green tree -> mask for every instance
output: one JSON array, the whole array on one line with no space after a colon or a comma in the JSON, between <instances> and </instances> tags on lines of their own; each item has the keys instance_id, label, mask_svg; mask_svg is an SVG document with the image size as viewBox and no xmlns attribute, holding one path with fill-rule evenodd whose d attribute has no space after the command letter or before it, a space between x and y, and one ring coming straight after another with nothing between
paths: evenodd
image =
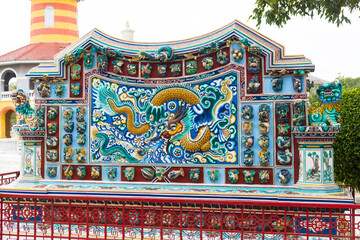
<instances>
[{"instance_id":1,"label":"green tree","mask_svg":"<svg viewBox=\"0 0 360 240\"><path fill-rule=\"evenodd\" d=\"M328 22L337 24L338 26L344 23L350 23L350 19L345 14L345 9L351 13L360 10L360 0L256 0L256 6L250 18L257 21L257 26L261 25L263 19L265 19L266 24L282 27L293 16L307 16L312 18L318 14L321 18L325 18Z\"/></svg>"},{"instance_id":2,"label":"green tree","mask_svg":"<svg viewBox=\"0 0 360 240\"><path fill-rule=\"evenodd\" d=\"M338 80L342 83L343 87L344 90L348 90L356 88L360 88L360 77L356 78L352 78L348 77L349 78L342 78Z\"/></svg>"},{"instance_id":3,"label":"green tree","mask_svg":"<svg viewBox=\"0 0 360 240\"><path fill-rule=\"evenodd\" d=\"M344 90L342 94L340 113L342 119L342 123L340 132L337 136L333 146L334 148L334 171L337 182L351 187L359 191L360 189L360 123L359 119L360 113L360 87L348 90Z\"/></svg>"},{"instance_id":4,"label":"green tree","mask_svg":"<svg viewBox=\"0 0 360 240\"><path fill-rule=\"evenodd\" d=\"M316 92L317 87L318 89L319 84L315 83L313 88L311 88L311 89L308 96L309 103L309 107L319 108L321 105L321 101Z\"/></svg>"}]
</instances>

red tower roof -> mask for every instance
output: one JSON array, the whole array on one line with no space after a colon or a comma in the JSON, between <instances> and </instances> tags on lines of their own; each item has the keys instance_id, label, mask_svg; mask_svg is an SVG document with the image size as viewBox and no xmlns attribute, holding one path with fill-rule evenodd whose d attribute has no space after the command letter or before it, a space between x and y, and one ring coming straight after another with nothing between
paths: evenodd
<instances>
[{"instance_id":1,"label":"red tower roof","mask_svg":"<svg viewBox=\"0 0 360 240\"><path fill-rule=\"evenodd\" d=\"M17 61L27 61L48 60L52 60L54 59L54 55L62 50L70 44L70 43L48 42L42 42L38 43L35 43L29 44L20 48L0 56L0 62Z\"/></svg>"}]
</instances>

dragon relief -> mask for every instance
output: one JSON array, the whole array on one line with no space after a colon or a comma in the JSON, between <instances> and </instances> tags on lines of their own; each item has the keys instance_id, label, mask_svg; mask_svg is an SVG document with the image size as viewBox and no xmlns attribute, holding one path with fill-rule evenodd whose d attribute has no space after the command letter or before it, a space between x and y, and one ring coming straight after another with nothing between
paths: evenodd
<instances>
[{"instance_id":1,"label":"dragon relief","mask_svg":"<svg viewBox=\"0 0 360 240\"><path fill-rule=\"evenodd\" d=\"M107 117L102 121L93 121L91 128L91 154L93 161L160 163L214 163L221 162L236 163L236 157L236 105L233 98L236 93L236 77L232 75L227 75L215 83L216 87L206 83L194 86L179 84L161 86L157 88L139 88L120 86L114 83L110 83L100 79L93 79L93 111Z\"/></svg>"},{"instance_id":2,"label":"dragon relief","mask_svg":"<svg viewBox=\"0 0 360 240\"><path fill-rule=\"evenodd\" d=\"M12 102L14 103L16 110L17 120L17 124L20 125L27 125L29 126L31 130L36 130L39 128L44 127L44 108L40 106L39 105L37 109L33 109L30 105L28 97L23 90L19 89L18 89L11 94Z\"/></svg>"},{"instance_id":3,"label":"dragon relief","mask_svg":"<svg viewBox=\"0 0 360 240\"><path fill-rule=\"evenodd\" d=\"M339 113L340 109L340 104L342 89L341 83L325 83L316 90L317 94L320 99L322 103L321 107L316 109L311 107L308 111L310 125L321 126L326 126L330 125L335 126L340 126L340 117Z\"/></svg>"}]
</instances>

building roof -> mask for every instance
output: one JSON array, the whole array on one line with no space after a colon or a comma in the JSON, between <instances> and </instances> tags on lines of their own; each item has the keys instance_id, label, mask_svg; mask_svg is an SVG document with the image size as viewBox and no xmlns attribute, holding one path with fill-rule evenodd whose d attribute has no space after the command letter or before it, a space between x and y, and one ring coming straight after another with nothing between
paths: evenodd
<instances>
[{"instance_id":1,"label":"building roof","mask_svg":"<svg viewBox=\"0 0 360 240\"><path fill-rule=\"evenodd\" d=\"M66 56L71 55L76 56L79 50L89 49L92 46L117 51L122 55L128 57L137 57L140 52L145 52L153 57L158 52L165 47L171 48L174 56L184 56L198 52L203 48L211 47L213 43L225 42L230 39L235 37L245 42L249 45L258 47L262 52L266 59L266 64L265 68L266 72L288 70L305 70L313 72L315 68L310 59L306 58L302 55L285 55L285 48L280 44L263 35L240 22L236 20L219 29L204 35L183 40L157 43L141 42L134 42L112 37L96 29L93 30L70 45L54 56L54 61L50 63L45 63L33 68L28 72L27 76L36 78L46 75L50 77L65 78L65 60Z\"/></svg>"},{"instance_id":2,"label":"building roof","mask_svg":"<svg viewBox=\"0 0 360 240\"><path fill-rule=\"evenodd\" d=\"M0 62L19 61L27 61L48 60L52 60L54 59L54 55L62 50L69 45L71 44L69 43L51 42L41 42L39 43L35 43L29 44L20 48L0 56Z\"/></svg>"}]
</instances>

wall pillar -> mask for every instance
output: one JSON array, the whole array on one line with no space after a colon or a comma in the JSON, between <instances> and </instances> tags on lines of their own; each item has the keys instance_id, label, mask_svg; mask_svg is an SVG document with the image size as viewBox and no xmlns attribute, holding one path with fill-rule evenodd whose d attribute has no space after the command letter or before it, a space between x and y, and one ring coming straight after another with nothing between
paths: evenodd
<instances>
[{"instance_id":1,"label":"wall pillar","mask_svg":"<svg viewBox=\"0 0 360 240\"><path fill-rule=\"evenodd\" d=\"M334 184L334 173L333 156L333 152L332 143L327 146L312 143L312 144L307 143L305 146L299 143L302 147L299 148L300 160L299 175L299 179L298 183L312 185L323 185Z\"/></svg>"},{"instance_id":2,"label":"wall pillar","mask_svg":"<svg viewBox=\"0 0 360 240\"><path fill-rule=\"evenodd\" d=\"M22 141L22 147L23 151L22 154L22 159L21 176L24 180L24 178L29 179L40 179L42 178L41 173L42 162L41 155L41 141Z\"/></svg>"},{"instance_id":3,"label":"wall pillar","mask_svg":"<svg viewBox=\"0 0 360 240\"><path fill-rule=\"evenodd\" d=\"M339 127L333 127L310 126L306 127L295 127L293 133L298 144L299 154L299 176L298 181L296 184L299 188L316 189L324 189L322 190L337 188L339 187L335 184L334 176L333 143L335 139L336 135L339 131Z\"/></svg>"},{"instance_id":4,"label":"wall pillar","mask_svg":"<svg viewBox=\"0 0 360 240\"><path fill-rule=\"evenodd\" d=\"M39 130L33 131L26 127L18 126L14 126L14 128L20 137L22 146L22 163L20 175L21 179L25 179L31 181L36 181L43 178L44 174L44 162L45 164L44 155L44 142L45 130Z\"/></svg>"}]
</instances>

